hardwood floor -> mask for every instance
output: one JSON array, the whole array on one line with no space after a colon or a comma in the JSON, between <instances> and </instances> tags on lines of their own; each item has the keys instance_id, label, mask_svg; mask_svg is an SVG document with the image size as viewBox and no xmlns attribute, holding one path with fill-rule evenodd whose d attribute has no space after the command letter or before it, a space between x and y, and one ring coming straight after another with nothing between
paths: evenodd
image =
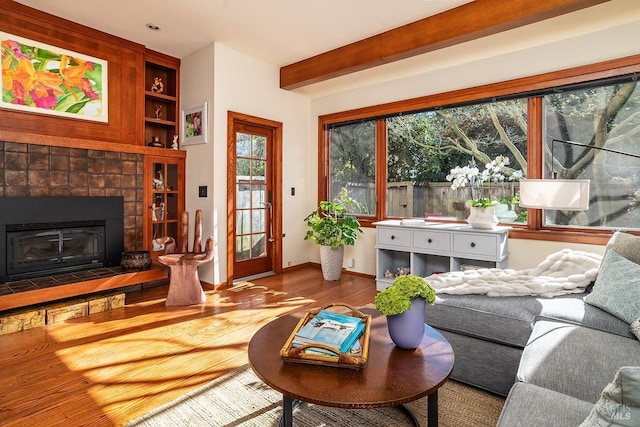
<instances>
[{"instance_id":1,"label":"hardwood floor","mask_svg":"<svg viewBox=\"0 0 640 427\"><path fill-rule=\"evenodd\" d=\"M183 307L165 307L166 286L159 287L127 294L126 307L0 337L0 426L119 426L227 372L247 363L247 345L254 332L272 319L287 313L339 302L360 306L373 302L376 293L374 279L344 273L339 282L323 282L320 268L311 266L217 290L206 290L207 302L203 305Z\"/></svg>"}]
</instances>

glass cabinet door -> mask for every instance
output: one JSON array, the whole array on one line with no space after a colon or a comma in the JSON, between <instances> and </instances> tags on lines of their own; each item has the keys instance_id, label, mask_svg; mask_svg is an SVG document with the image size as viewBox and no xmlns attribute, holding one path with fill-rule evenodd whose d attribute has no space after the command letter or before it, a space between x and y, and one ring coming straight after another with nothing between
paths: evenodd
<instances>
[{"instance_id":1,"label":"glass cabinet door","mask_svg":"<svg viewBox=\"0 0 640 427\"><path fill-rule=\"evenodd\" d=\"M145 243L150 251L160 253L164 250L164 246L155 240L164 237L172 237L178 243L179 220L184 207L183 187L184 163L183 159L161 158L154 158L144 165L147 169L145 175L149 181L150 195L146 198L149 211L147 224L150 230L145 236Z\"/></svg>"}]
</instances>

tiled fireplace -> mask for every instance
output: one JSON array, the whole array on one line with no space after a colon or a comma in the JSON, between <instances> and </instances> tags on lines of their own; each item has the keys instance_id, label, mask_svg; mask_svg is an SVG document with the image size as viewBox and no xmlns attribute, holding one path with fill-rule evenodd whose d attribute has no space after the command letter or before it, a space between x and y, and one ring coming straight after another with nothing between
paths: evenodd
<instances>
[{"instance_id":1,"label":"tiled fireplace","mask_svg":"<svg viewBox=\"0 0 640 427\"><path fill-rule=\"evenodd\" d=\"M139 154L31 144L6 142L0 141L0 197L39 197L62 196L121 196L124 201L124 250L129 251L142 249L143 221L143 156Z\"/></svg>"}]
</instances>

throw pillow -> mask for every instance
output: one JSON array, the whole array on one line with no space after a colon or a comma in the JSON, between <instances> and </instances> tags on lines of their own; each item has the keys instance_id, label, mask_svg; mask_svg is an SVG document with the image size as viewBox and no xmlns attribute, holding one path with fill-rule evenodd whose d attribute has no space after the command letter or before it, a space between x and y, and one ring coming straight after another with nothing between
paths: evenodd
<instances>
[{"instance_id":1,"label":"throw pillow","mask_svg":"<svg viewBox=\"0 0 640 427\"><path fill-rule=\"evenodd\" d=\"M640 341L640 318L637 318L630 326L630 330Z\"/></svg>"},{"instance_id":2,"label":"throw pillow","mask_svg":"<svg viewBox=\"0 0 640 427\"><path fill-rule=\"evenodd\" d=\"M583 298L585 302L600 308L630 324L640 316L640 298L638 298L638 289L640 289L640 265L633 262L621 256L613 250L608 250L603 260L595 284L591 293Z\"/></svg>"},{"instance_id":3,"label":"throw pillow","mask_svg":"<svg viewBox=\"0 0 640 427\"><path fill-rule=\"evenodd\" d=\"M621 367L616 374L614 380L603 389L601 396L585 420L579 427L629 426L638 426L640 423L640 367L628 367Z\"/></svg>"},{"instance_id":4,"label":"throw pillow","mask_svg":"<svg viewBox=\"0 0 640 427\"><path fill-rule=\"evenodd\" d=\"M613 234L606 247L605 251L605 255L611 250L635 263L640 264L640 236L636 236L628 233L618 231Z\"/></svg>"}]
</instances>

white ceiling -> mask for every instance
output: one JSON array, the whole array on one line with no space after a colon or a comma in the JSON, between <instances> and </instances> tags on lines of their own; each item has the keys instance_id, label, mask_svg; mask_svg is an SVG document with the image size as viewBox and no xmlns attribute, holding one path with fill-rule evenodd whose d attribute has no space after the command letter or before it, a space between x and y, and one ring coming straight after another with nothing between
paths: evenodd
<instances>
[{"instance_id":1,"label":"white ceiling","mask_svg":"<svg viewBox=\"0 0 640 427\"><path fill-rule=\"evenodd\" d=\"M470 0L208 0L111 0L107 1L67 0L17 0L23 4L143 45L151 49L181 58L212 42L219 42L230 48L278 66L283 66L338 47L470 2ZM150 22L160 27L160 31L151 31L146 26Z\"/></svg>"},{"instance_id":2,"label":"white ceiling","mask_svg":"<svg viewBox=\"0 0 640 427\"><path fill-rule=\"evenodd\" d=\"M280 67L344 45L470 2L464 0L309 0L16 0L26 5L143 45L149 48L180 58L214 42ZM393 81L405 81L408 88L415 81L422 87L422 95L495 82L593 63L640 53L640 0L611 0L600 5L462 44L298 88L294 91L316 98ZM390 97L378 90L370 93L369 104L384 102ZM418 96L413 90L404 93L395 86L393 99L405 99ZM155 32L145 28L149 22L162 28Z\"/></svg>"}]
</instances>

